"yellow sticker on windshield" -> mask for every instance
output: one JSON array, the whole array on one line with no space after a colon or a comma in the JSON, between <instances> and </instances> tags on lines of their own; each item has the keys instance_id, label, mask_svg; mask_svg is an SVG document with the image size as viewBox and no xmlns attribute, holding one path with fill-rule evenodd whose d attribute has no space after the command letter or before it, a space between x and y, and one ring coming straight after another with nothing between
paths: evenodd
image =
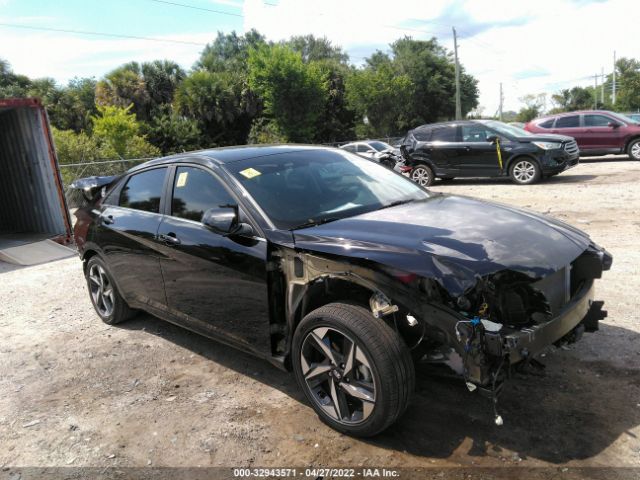
<instances>
[{"instance_id":1,"label":"yellow sticker on windshield","mask_svg":"<svg viewBox=\"0 0 640 480\"><path fill-rule=\"evenodd\" d=\"M181 172L178 176L176 186L176 188L180 188L185 186L187 182L188 176L188 172Z\"/></svg>"},{"instance_id":2,"label":"yellow sticker on windshield","mask_svg":"<svg viewBox=\"0 0 640 480\"><path fill-rule=\"evenodd\" d=\"M260 172L253 168L249 168L238 172L242 175L249 179L253 178L262 174Z\"/></svg>"}]
</instances>

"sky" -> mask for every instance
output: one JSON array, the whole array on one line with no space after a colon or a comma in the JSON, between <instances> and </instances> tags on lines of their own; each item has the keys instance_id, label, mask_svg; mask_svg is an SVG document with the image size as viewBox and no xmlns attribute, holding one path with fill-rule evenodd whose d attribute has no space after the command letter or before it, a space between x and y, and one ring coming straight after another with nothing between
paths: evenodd
<instances>
[{"instance_id":1,"label":"sky","mask_svg":"<svg viewBox=\"0 0 640 480\"><path fill-rule=\"evenodd\" d=\"M0 0L0 57L8 61L15 72L34 77L52 77L62 84L76 76L100 76L123 63L168 58L188 69L195 63L203 46L215 38L216 32L243 32L253 28L275 41L309 33L327 38L347 51L353 63L360 64L376 50L388 51L388 44L405 35L418 39L436 38L446 48L453 50L452 25L457 29L460 61L466 70L479 80L480 105L485 115L495 115L499 102L499 83L503 82L504 110L518 110L522 105L521 98L527 94L551 93L576 85L594 85L594 74L610 73L613 66L613 55L640 58L640 0L342 0ZM156 39L120 38L68 32L95 32Z\"/></svg>"}]
</instances>

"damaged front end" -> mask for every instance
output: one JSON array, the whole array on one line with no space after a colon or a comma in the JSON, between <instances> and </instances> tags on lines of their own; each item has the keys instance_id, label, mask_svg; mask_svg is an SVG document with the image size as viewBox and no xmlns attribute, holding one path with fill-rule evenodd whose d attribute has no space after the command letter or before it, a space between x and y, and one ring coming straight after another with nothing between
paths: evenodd
<instances>
[{"instance_id":1,"label":"damaged front end","mask_svg":"<svg viewBox=\"0 0 640 480\"><path fill-rule=\"evenodd\" d=\"M550 346L577 342L584 332L596 332L600 321L608 315L602 308L604 302L594 300L594 280L601 277L604 270L610 269L613 257L605 250L592 243L583 253L568 265L544 277L538 278L517 271L503 270L478 278L474 286L456 297L450 297L444 302L446 306L437 316L442 319L448 313L456 317L454 328L455 342L440 343L435 356L432 350L424 356L426 361L435 360L445 363L463 376L470 391L478 390L493 398L495 404L505 379L509 377L514 368L524 372L541 367L535 357ZM496 424L502 424L502 418L496 413ZM446 298L448 293L440 292Z\"/></svg>"}]
</instances>

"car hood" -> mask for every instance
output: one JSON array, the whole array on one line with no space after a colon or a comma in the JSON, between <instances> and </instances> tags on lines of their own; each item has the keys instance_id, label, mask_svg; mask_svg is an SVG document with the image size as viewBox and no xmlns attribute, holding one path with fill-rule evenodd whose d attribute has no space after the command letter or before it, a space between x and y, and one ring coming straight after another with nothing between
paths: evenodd
<instances>
[{"instance_id":1,"label":"car hood","mask_svg":"<svg viewBox=\"0 0 640 480\"><path fill-rule=\"evenodd\" d=\"M564 135L552 134L535 134L528 136L518 137L516 141L523 142L564 142L573 141L575 138L568 136Z\"/></svg>"},{"instance_id":2,"label":"car hood","mask_svg":"<svg viewBox=\"0 0 640 480\"><path fill-rule=\"evenodd\" d=\"M459 295L476 283L478 275L483 276L505 270L521 272L534 279L541 278L566 266L582 253L591 243L587 234L566 224L542 215L508 206L460 196L434 194L428 199L372 212L293 232L296 248L372 261L392 268L437 280L452 294Z\"/></svg>"}]
</instances>

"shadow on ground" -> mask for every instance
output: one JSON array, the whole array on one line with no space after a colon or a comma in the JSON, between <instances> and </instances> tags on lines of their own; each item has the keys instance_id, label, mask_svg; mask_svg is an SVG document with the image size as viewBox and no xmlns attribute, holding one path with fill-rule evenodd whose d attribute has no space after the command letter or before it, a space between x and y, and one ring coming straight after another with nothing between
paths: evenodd
<instances>
[{"instance_id":1,"label":"shadow on ground","mask_svg":"<svg viewBox=\"0 0 640 480\"><path fill-rule=\"evenodd\" d=\"M532 458L558 464L592 457L603 451L622 435L635 436L629 431L640 424L640 409L636 404L640 394L640 375L637 369L615 367L605 361L580 361L580 344L575 344L571 353L560 349L549 352L544 360L548 367L543 377L519 376L509 381L500 399L499 410L504 419L504 427L494 426L491 402L482 396L468 392L461 379L446 375L434 374L433 369L421 366L417 370L416 392L405 415L391 428L367 442L381 448L408 452L416 456L449 458L467 438L472 438L472 446L464 455L472 457L499 456L504 449L517 452L521 459ZM136 330L144 329L210 360L279 390L298 402L306 402L292 376L271 366L266 362L147 315L142 315L121 327ZM640 334L613 326L603 325L597 334L603 343L624 331L630 349L640 341ZM628 354L636 356L636 350Z\"/></svg>"}]
</instances>

